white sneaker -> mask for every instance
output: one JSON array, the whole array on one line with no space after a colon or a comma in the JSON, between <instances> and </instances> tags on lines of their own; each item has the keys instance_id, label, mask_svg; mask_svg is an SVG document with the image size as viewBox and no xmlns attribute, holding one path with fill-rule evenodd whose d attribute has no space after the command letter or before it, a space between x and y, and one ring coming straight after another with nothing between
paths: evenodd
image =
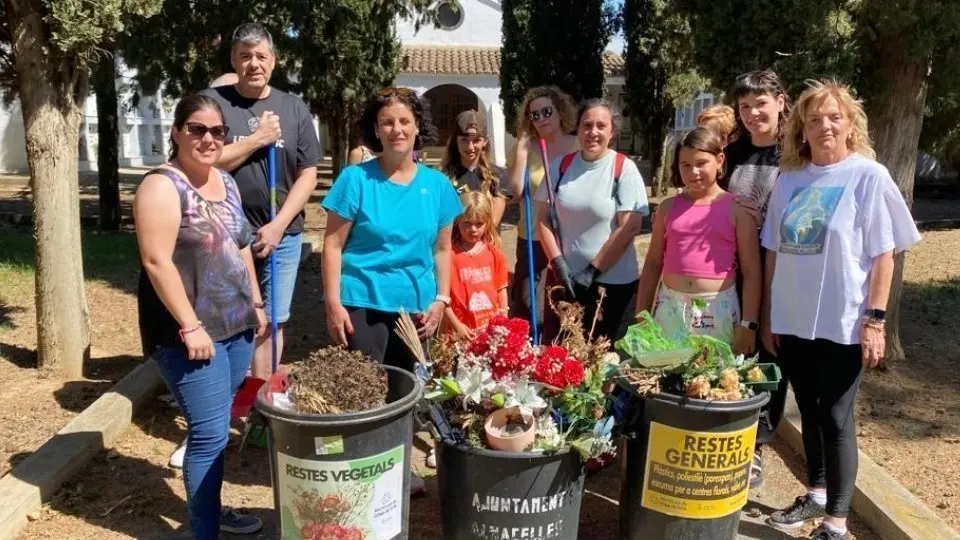
<instances>
[{"instance_id":1,"label":"white sneaker","mask_svg":"<svg viewBox=\"0 0 960 540\"><path fill-rule=\"evenodd\" d=\"M183 467L184 460L187 443L186 437L183 441L171 455L168 463L171 468L182 469Z\"/></svg>"},{"instance_id":2,"label":"white sneaker","mask_svg":"<svg viewBox=\"0 0 960 540\"><path fill-rule=\"evenodd\" d=\"M436 448L431 448L430 452L426 460L426 467L436 469Z\"/></svg>"}]
</instances>

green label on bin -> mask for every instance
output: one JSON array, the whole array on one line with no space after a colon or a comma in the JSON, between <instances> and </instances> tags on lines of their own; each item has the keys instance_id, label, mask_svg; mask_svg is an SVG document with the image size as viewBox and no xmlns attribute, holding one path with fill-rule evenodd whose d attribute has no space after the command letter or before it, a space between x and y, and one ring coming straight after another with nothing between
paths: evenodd
<instances>
[{"instance_id":1,"label":"green label on bin","mask_svg":"<svg viewBox=\"0 0 960 540\"><path fill-rule=\"evenodd\" d=\"M329 455L344 454L344 445L342 436L338 435L333 436L319 437L315 437L315 450L317 455Z\"/></svg>"},{"instance_id":2,"label":"green label on bin","mask_svg":"<svg viewBox=\"0 0 960 540\"><path fill-rule=\"evenodd\" d=\"M388 540L402 532L402 505L405 495L403 491L405 446L401 445L378 455L346 461L313 461L293 457L277 452L279 510L281 518L281 539L286 540L300 540L304 538L333 538L351 540Z\"/></svg>"}]
</instances>

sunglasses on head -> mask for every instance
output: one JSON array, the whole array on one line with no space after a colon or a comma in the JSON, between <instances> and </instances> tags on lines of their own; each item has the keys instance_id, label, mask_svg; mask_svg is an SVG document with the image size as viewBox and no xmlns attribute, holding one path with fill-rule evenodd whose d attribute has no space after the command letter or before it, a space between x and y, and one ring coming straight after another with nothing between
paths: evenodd
<instances>
[{"instance_id":1,"label":"sunglasses on head","mask_svg":"<svg viewBox=\"0 0 960 540\"><path fill-rule=\"evenodd\" d=\"M383 97L405 96L409 96L415 94L411 89L403 87L390 87L388 88L383 88L378 92L378 96Z\"/></svg>"},{"instance_id":2,"label":"sunglasses on head","mask_svg":"<svg viewBox=\"0 0 960 540\"><path fill-rule=\"evenodd\" d=\"M531 111L528 115L531 120L535 122L540 120L541 118L548 119L552 117L554 113L554 108L551 106L546 106L538 110Z\"/></svg>"},{"instance_id":3,"label":"sunglasses on head","mask_svg":"<svg viewBox=\"0 0 960 540\"><path fill-rule=\"evenodd\" d=\"M228 131L228 127L223 125L213 126L208 126L198 123L189 122L185 124L185 131L191 136L199 138L203 138L209 132L214 140L223 141L226 137Z\"/></svg>"}]
</instances>

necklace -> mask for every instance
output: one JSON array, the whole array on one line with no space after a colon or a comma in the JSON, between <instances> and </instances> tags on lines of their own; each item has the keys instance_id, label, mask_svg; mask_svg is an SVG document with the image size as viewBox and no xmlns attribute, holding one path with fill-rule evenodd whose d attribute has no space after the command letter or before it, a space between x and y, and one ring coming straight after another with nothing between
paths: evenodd
<instances>
[{"instance_id":1,"label":"necklace","mask_svg":"<svg viewBox=\"0 0 960 540\"><path fill-rule=\"evenodd\" d=\"M476 242L474 246L468 250L464 246L462 242L458 240L457 245L461 252L465 253L470 256L473 257L480 253L484 247L484 243L481 241Z\"/></svg>"}]
</instances>

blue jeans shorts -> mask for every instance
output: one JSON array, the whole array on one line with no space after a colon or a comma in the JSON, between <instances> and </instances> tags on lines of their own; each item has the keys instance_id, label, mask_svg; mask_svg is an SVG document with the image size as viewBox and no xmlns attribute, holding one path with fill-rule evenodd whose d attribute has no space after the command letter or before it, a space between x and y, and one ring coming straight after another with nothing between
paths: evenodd
<instances>
[{"instance_id":1,"label":"blue jeans shorts","mask_svg":"<svg viewBox=\"0 0 960 540\"><path fill-rule=\"evenodd\" d=\"M276 259L277 280L276 287L276 320L278 324L286 323L290 317L291 306L301 260L302 242L302 233L295 234L285 234L273 254ZM271 277L269 258L263 259L255 259L255 264L261 289L261 293L265 307L265 313L268 321L272 321L270 290Z\"/></svg>"}]
</instances>

